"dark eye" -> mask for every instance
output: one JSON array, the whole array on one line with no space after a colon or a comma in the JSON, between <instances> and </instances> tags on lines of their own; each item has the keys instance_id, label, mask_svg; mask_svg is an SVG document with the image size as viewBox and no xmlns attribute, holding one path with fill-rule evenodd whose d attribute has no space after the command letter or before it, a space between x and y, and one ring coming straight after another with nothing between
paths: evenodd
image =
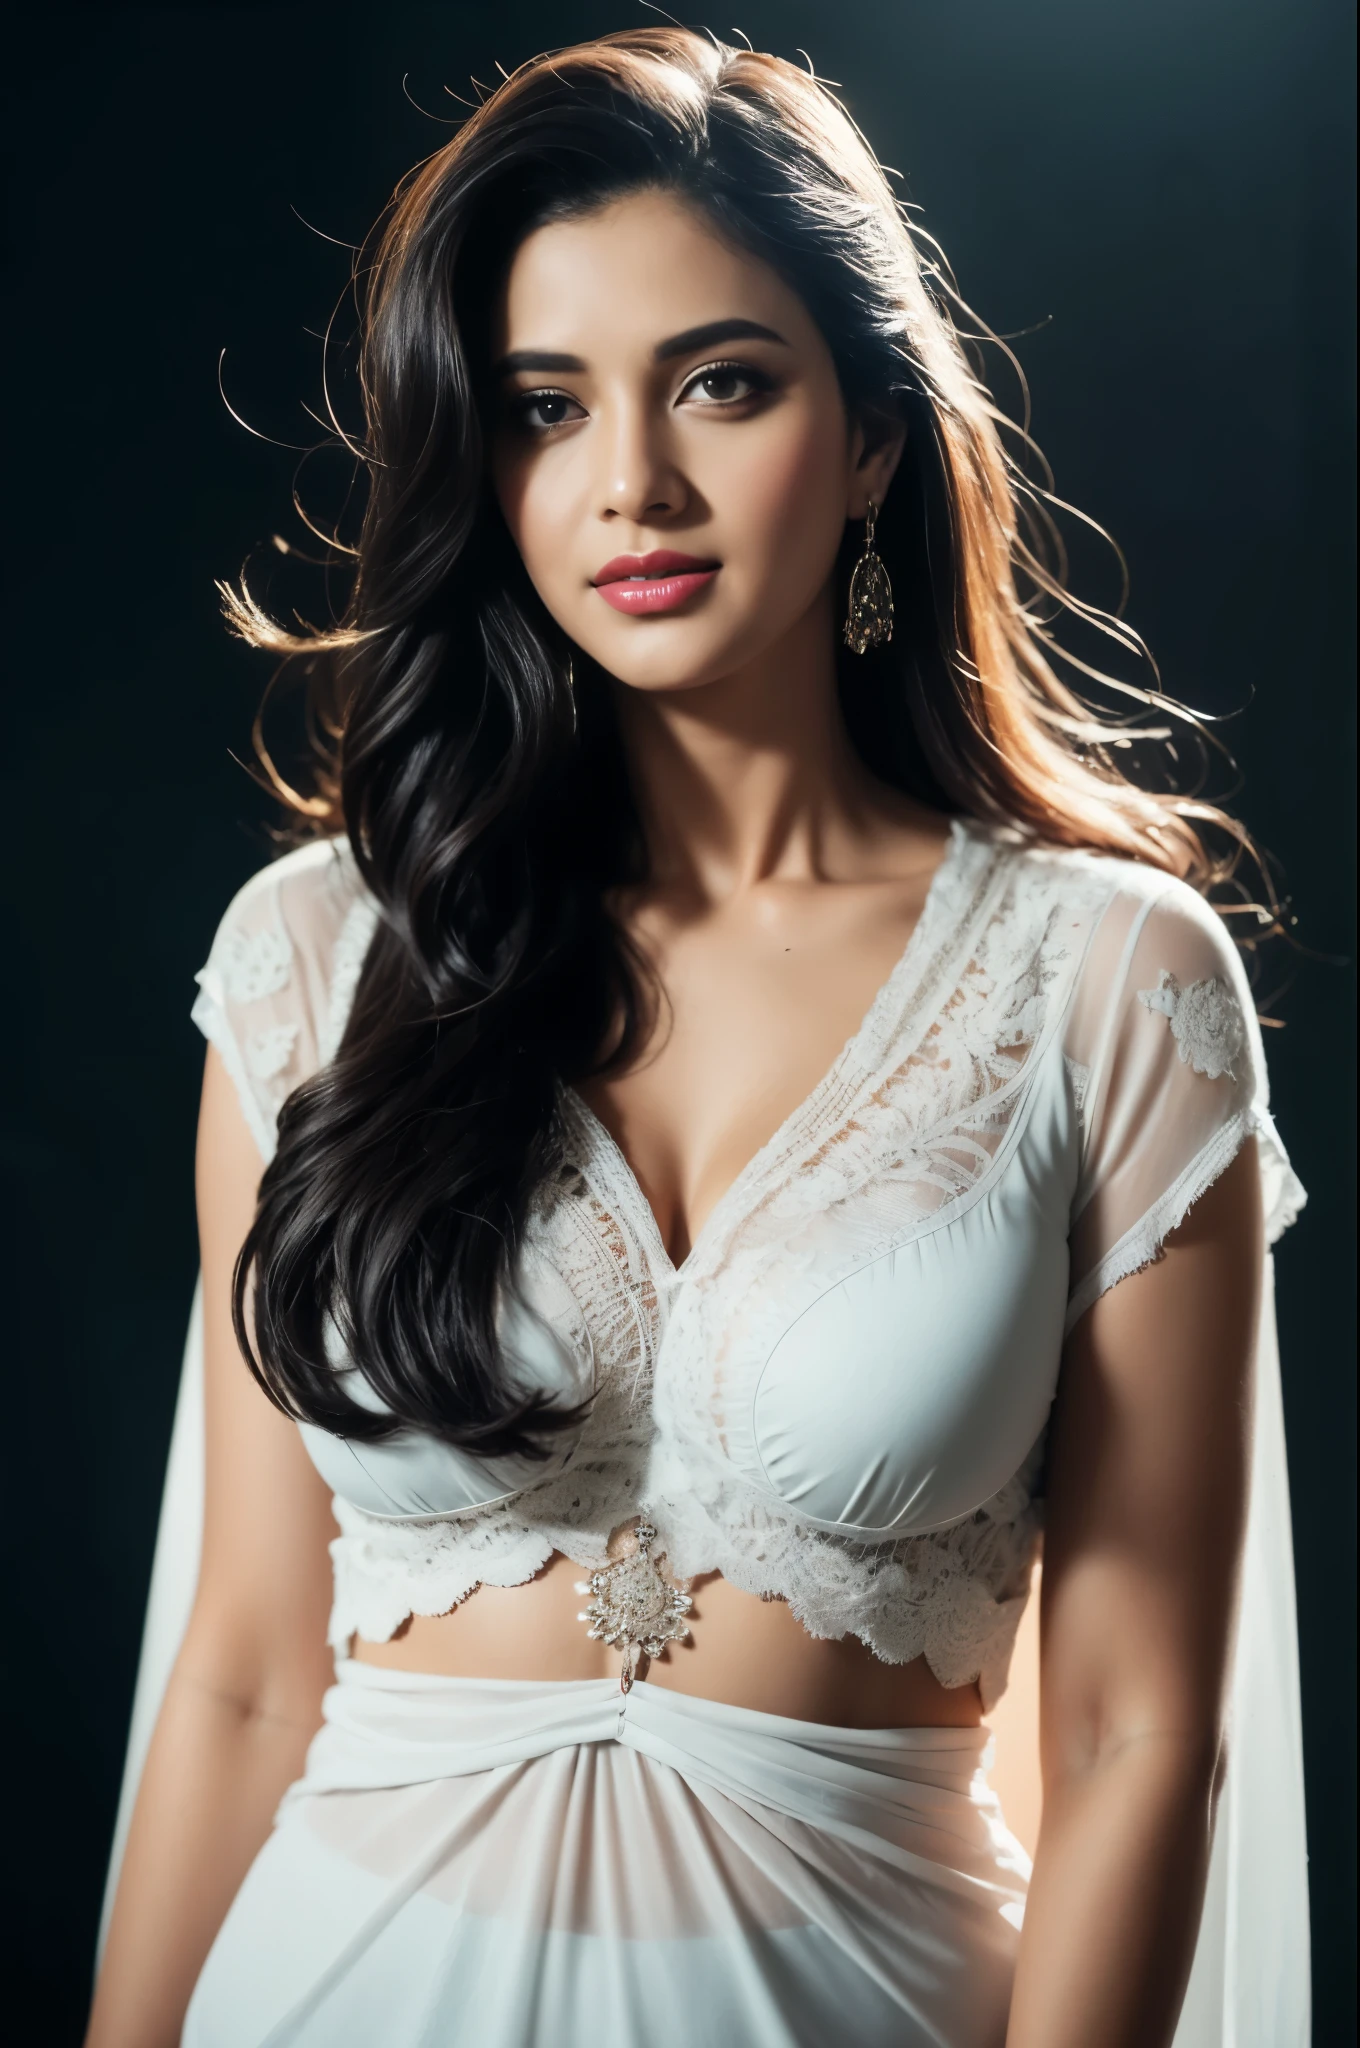
<instances>
[{"instance_id":1,"label":"dark eye","mask_svg":"<svg viewBox=\"0 0 1360 2048\"><path fill-rule=\"evenodd\" d=\"M726 406L738 404L772 387L769 379L749 365L731 363L713 365L697 373L686 386L682 395L686 401L703 406Z\"/></svg>"},{"instance_id":2,"label":"dark eye","mask_svg":"<svg viewBox=\"0 0 1360 2048\"><path fill-rule=\"evenodd\" d=\"M574 418L585 417L584 411L576 401L561 392L543 391L524 394L514 401L514 414L519 423L533 431L544 431L566 423Z\"/></svg>"}]
</instances>

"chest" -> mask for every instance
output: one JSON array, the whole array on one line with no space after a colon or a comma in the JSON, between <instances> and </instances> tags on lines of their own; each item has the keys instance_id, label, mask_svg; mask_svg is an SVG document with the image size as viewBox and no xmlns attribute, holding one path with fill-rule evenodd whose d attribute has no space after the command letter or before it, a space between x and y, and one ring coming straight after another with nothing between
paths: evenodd
<instances>
[{"instance_id":1,"label":"chest","mask_svg":"<svg viewBox=\"0 0 1360 2048\"><path fill-rule=\"evenodd\" d=\"M1016 1472L1044 1430L1058 1379L1069 1281L1068 1218L1079 1167L1079 1130L1060 1056L1045 1060L1012 1127L968 1186L933 1173L929 1151L884 1158L837 1201L811 1189L805 1215L792 1203L764 1254L736 1255L704 1285L697 1275L660 1355L658 1398L663 1434L710 1440L723 1463L806 1523L873 1541L937 1529L969 1514L994 1496Z\"/></svg>"},{"instance_id":2,"label":"chest","mask_svg":"<svg viewBox=\"0 0 1360 2048\"><path fill-rule=\"evenodd\" d=\"M642 1504L729 1501L758 1546L768 1514L875 1544L960 1523L1008 1486L1042 1432L1057 1380L1068 1285L1068 1226L1081 1158L1080 1122L1066 1075L1065 1023L1083 932L1075 904L1018 919L992 861L927 912L842 1054L778 1127L774 1100L684 1240L667 1244L652 1154L627 1154L587 1101L568 1088L560 1101L561 1172L529 1228L503 1334L518 1375L592 1406L562 1473L492 1471L484 1461L440 1446L414 1489L403 1477L411 1445L391 1441L370 1512L418 1517L468 1514L521 1494L542 1514L598 1514L612 1526ZM699 1158L680 1143L712 1086L698 1055L713 1048L703 1029L676 1031L696 1092L671 1112L672 1161ZM780 996L769 955L745 981L755 1049L764 1043L762 1008ZM635 1079L662 1068L662 1054L611 1090L611 1111L627 1116ZM586 1509L580 1472L611 1505ZM752 1076L760 1061L747 1051L728 1071Z\"/></svg>"},{"instance_id":3,"label":"chest","mask_svg":"<svg viewBox=\"0 0 1360 2048\"><path fill-rule=\"evenodd\" d=\"M775 892L737 913L692 920L657 920L643 936L658 991L656 1011L641 1052L626 1072L597 1077L580 1092L629 1161L672 1262L682 1262L723 1193L820 1080L857 1028L902 951L921 909L917 890L901 885L880 889Z\"/></svg>"}]
</instances>

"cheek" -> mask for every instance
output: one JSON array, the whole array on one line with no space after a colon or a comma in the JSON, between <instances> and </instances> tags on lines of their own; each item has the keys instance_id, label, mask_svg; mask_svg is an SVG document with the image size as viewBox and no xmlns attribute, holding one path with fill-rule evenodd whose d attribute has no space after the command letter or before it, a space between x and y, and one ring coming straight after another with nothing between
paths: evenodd
<instances>
[{"instance_id":1,"label":"cheek","mask_svg":"<svg viewBox=\"0 0 1360 2048\"><path fill-rule=\"evenodd\" d=\"M833 557L844 525L848 450L843 435L823 417L806 417L781 424L785 430L771 433L758 448L748 445L733 466L721 497L723 519L754 564L781 566L785 574L794 562L809 570L829 551Z\"/></svg>"},{"instance_id":2,"label":"cheek","mask_svg":"<svg viewBox=\"0 0 1360 2048\"><path fill-rule=\"evenodd\" d=\"M541 589L552 582L554 565L560 572L567 558L562 545L562 535L577 526L576 509L569 477L561 473L562 465L547 451L534 451L533 457L506 456L496 462L493 472L495 495L508 528L533 582Z\"/></svg>"}]
</instances>

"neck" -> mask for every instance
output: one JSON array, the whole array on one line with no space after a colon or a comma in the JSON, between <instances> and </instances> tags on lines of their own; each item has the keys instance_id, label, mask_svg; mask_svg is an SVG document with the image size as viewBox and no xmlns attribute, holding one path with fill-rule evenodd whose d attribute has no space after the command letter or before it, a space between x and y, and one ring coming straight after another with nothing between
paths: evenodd
<instances>
[{"instance_id":1,"label":"neck","mask_svg":"<svg viewBox=\"0 0 1360 2048\"><path fill-rule=\"evenodd\" d=\"M783 640L742 669L709 684L662 692L618 688L618 715L648 841L651 871L656 887L717 902L766 880L831 879L848 840L862 838L885 799L856 758L844 728L836 688L830 592L826 592Z\"/></svg>"}]
</instances>

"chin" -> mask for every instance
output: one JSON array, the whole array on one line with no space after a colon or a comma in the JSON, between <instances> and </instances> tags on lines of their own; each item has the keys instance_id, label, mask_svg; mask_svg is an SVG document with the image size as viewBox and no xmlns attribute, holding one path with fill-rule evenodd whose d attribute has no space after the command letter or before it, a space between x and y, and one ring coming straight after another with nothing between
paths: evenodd
<instances>
[{"instance_id":1,"label":"chin","mask_svg":"<svg viewBox=\"0 0 1360 2048\"><path fill-rule=\"evenodd\" d=\"M609 671L624 687L649 695L671 695L696 690L721 680L727 670L720 666L715 669L701 669L667 670L663 672L623 673L616 670Z\"/></svg>"},{"instance_id":2,"label":"chin","mask_svg":"<svg viewBox=\"0 0 1360 2048\"><path fill-rule=\"evenodd\" d=\"M609 675L626 687L651 694L692 690L717 681L740 666L742 657L709 647L688 649L674 644L674 637L667 648L634 646L626 649L592 647L578 641Z\"/></svg>"}]
</instances>

